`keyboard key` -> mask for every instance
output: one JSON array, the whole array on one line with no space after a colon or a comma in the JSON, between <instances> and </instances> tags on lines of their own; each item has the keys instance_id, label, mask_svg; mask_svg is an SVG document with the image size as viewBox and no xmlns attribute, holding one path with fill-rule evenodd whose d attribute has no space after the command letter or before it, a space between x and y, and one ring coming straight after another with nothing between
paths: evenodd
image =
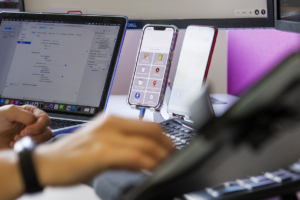
<instances>
[{"instance_id":1,"label":"keyboard key","mask_svg":"<svg viewBox=\"0 0 300 200\"><path fill-rule=\"evenodd\" d=\"M175 136L178 141L181 141L181 137L183 136L180 135L176 136L178 135Z\"/></svg>"},{"instance_id":2,"label":"keyboard key","mask_svg":"<svg viewBox=\"0 0 300 200\"><path fill-rule=\"evenodd\" d=\"M291 166L290 167L291 170L295 172L300 173L300 163L298 162L299 163L295 163Z\"/></svg>"},{"instance_id":3,"label":"keyboard key","mask_svg":"<svg viewBox=\"0 0 300 200\"><path fill-rule=\"evenodd\" d=\"M188 133L192 133L192 130L189 130L187 129L183 132Z\"/></svg>"},{"instance_id":4,"label":"keyboard key","mask_svg":"<svg viewBox=\"0 0 300 200\"><path fill-rule=\"evenodd\" d=\"M175 135L182 134L180 132L173 130L175 131L170 132L171 135Z\"/></svg>"},{"instance_id":5,"label":"keyboard key","mask_svg":"<svg viewBox=\"0 0 300 200\"><path fill-rule=\"evenodd\" d=\"M279 183L280 183L291 180L292 179L292 175L288 172L284 170L280 170L273 172L269 172L265 173L265 176Z\"/></svg>"},{"instance_id":6,"label":"keyboard key","mask_svg":"<svg viewBox=\"0 0 300 200\"><path fill-rule=\"evenodd\" d=\"M290 173L285 170L281 169L280 170L273 172L271 172L272 174L276 176L280 176L285 174L289 174Z\"/></svg>"},{"instance_id":7,"label":"keyboard key","mask_svg":"<svg viewBox=\"0 0 300 200\"><path fill-rule=\"evenodd\" d=\"M179 132L177 133L172 134L177 137L184 137L185 135Z\"/></svg>"},{"instance_id":8,"label":"keyboard key","mask_svg":"<svg viewBox=\"0 0 300 200\"><path fill-rule=\"evenodd\" d=\"M179 141L183 142L181 143L187 144L185 143L189 142L184 139L183 139Z\"/></svg>"},{"instance_id":9,"label":"keyboard key","mask_svg":"<svg viewBox=\"0 0 300 200\"><path fill-rule=\"evenodd\" d=\"M247 190L246 188L237 184L235 185L234 185L226 187L220 188L221 189L206 188L207 193L216 198L222 195L229 194L231 194Z\"/></svg>"},{"instance_id":10,"label":"keyboard key","mask_svg":"<svg viewBox=\"0 0 300 200\"><path fill-rule=\"evenodd\" d=\"M181 150L187 145L179 145L175 147L178 149Z\"/></svg>"},{"instance_id":11,"label":"keyboard key","mask_svg":"<svg viewBox=\"0 0 300 200\"><path fill-rule=\"evenodd\" d=\"M229 187L235 186L239 186L239 184L237 182L233 181L227 181L229 182L222 183L215 186L211 187L211 189L216 190L223 189Z\"/></svg>"},{"instance_id":12,"label":"keyboard key","mask_svg":"<svg viewBox=\"0 0 300 200\"><path fill-rule=\"evenodd\" d=\"M253 182L250 177L250 179L239 179L238 178L237 183L246 188L250 190L252 190L254 188L260 187L272 184L275 184L276 182L272 180L268 179L266 179L263 181L257 182ZM262 178L261 179L262 181Z\"/></svg>"},{"instance_id":13,"label":"keyboard key","mask_svg":"<svg viewBox=\"0 0 300 200\"><path fill-rule=\"evenodd\" d=\"M182 139L192 139L194 137L190 136L187 136L187 135L181 138Z\"/></svg>"},{"instance_id":14,"label":"keyboard key","mask_svg":"<svg viewBox=\"0 0 300 200\"><path fill-rule=\"evenodd\" d=\"M176 139L172 139L173 144L174 143L178 141Z\"/></svg>"},{"instance_id":15,"label":"keyboard key","mask_svg":"<svg viewBox=\"0 0 300 200\"><path fill-rule=\"evenodd\" d=\"M287 174L280 176L278 176L274 177L273 180L279 183L281 183L287 181L292 180L292 176Z\"/></svg>"},{"instance_id":16,"label":"keyboard key","mask_svg":"<svg viewBox=\"0 0 300 200\"><path fill-rule=\"evenodd\" d=\"M281 170L277 170L279 171L272 172L268 172L264 174L267 178L272 179L277 176L281 176L289 173L285 172L287 171Z\"/></svg>"},{"instance_id":17,"label":"keyboard key","mask_svg":"<svg viewBox=\"0 0 300 200\"><path fill-rule=\"evenodd\" d=\"M248 183L244 185L242 185L248 189L248 190L252 190L252 189L261 187L273 184L276 184L276 182L272 180L269 179L269 180L262 181L258 183L253 183L255 182L251 183Z\"/></svg>"},{"instance_id":18,"label":"keyboard key","mask_svg":"<svg viewBox=\"0 0 300 200\"><path fill-rule=\"evenodd\" d=\"M254 176L250 178L250 180L256 183L262 182L263 181L270 180L270 179L262 175L260 176Z\"/></svg>"},{"instance_id":19,"label":"keyboard key","mask_svg":"<svg viewBox=\"0 0 300 200\"><path fill-rule=\"evenodd\" d=\"M237 179L236 183L237 182L239 185L243 185L242 186L246 184L250 184L255 183L249 179Z\"/></svg>"},{"instance_id":20,"label":"keyboard key","mask_svg":"<svg viewBox=\"0 0 300 200\"><path fill-rule=\"evenodd\" d=\"M175 142L174 145L176 146L183 145L183 143L179 142Z\"/></svg>"},{"instance_id":21,"label":"keyboard key","mask_svg":"<svg viewBox=\"0 0 300 200\"><path fill-rule=\"evenodd\" d=\"M192 138L188 139L181 139L181 142L186 143L192 140Z\"/></svg>"}]
</instances>

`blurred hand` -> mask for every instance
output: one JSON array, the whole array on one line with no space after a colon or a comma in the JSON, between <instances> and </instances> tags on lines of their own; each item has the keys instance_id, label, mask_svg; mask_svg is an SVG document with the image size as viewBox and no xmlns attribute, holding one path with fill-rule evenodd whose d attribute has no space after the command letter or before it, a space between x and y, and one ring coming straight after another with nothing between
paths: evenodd
<instances>
[{"instance_id":1,"label":"blurred hand","mask_svg":"<svg viewBox=\"0 0 300 200\"><path fill-rule=\"evenodd\" d=\"M162 130L158 124L120 118L112 116L105 118L99 116L85 127L79 130L75 133L56 142L51 144L42 145L37 147L34 153L39 178L42 185L59 186L73 184L80 182L86 181L101 172L108 169L117 169L140 170L142 169L151 170L156 167L174 151L173 143L167 137L162 134Z\"/></svg>"},{"instance_id":2,"label":"blurred hand","mask_svg":"<svg viewBox=\"0 0 300 200\"><path fill-rule=\"evenodd\" d=\"M48 127L50 123L50 120L47 114L43 111L33 106L28 105L22 106L9 105L0 107L0 149L7 148L12 148L15 142L21 138L25 136L30 136L36 143L40 143L49 140L52 136L52 132Z\"/></svg>"}]
</instances>

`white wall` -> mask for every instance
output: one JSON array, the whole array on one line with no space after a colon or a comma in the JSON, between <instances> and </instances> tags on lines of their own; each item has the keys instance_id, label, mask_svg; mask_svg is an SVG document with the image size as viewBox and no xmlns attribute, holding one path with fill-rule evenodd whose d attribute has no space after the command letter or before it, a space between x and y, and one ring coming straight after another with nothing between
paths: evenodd
<instances>
[{"instance_id":1,"label":"white wall","mask_svg":"<svg viewBox=\"0 0 300 200\"><path fill-rule=\"evenodd\" d=\"M120 59L113 86L112 90L112 94L117 95L128 94L130 84L133 72L140 39L142 32L141 30L128 30L125 39ZM218 32L219 33L210 69L208 77L208 82L211 87L211 93L227 93L227 31L223 30ZM173 81L175 74L181 48L185 32L185 30L181 30L180 29L171 69L170 75L171 81Z\"/></svg>"}]
</instances>

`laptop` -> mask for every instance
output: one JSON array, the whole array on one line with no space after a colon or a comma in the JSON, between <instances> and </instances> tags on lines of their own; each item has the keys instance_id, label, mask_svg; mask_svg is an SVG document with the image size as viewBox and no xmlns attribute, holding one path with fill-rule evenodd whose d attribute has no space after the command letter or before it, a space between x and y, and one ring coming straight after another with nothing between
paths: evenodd
<instances>
[{"instance_id":1,"label":"laptop","mask_svg":"<svg viewBox=\"0 0 300 200\"><path fill-rule=\"evenodd\" d=\"M128 21L127 17L109 16L85 15L53 14L23 13L19 13L1 12L0 18L0 106L11 104L18 105L33 105L45 111L51 117L51 123L50 128L54 130L65 127L77 126L88 121L98 113L105 110L108 100L127 26Z\"/></svg>"}]
</instances>

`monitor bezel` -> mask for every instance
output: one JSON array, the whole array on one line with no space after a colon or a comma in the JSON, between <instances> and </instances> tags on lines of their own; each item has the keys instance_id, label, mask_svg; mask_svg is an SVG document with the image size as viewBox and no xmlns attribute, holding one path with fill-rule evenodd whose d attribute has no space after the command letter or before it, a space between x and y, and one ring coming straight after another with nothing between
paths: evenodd
<instances>
[{"instance_id":1,"label":"monitor bezel","mask_svg":"<svg viewBox=\"0 0 300 200\"><path fill-rule=\"evenodd\" d=\"M193 24L204 25L216 26L220 29L228 29L235 28L233 29L244 28L274 28L274 1L272 0L267 0L268 18L242 18L236 19L232 18L222 19L193 19L175 20L177 19L171 20L129 20L128 30L129 29L141 29L147 24L171 24L176 26L180 29L186 29L189 25ZM20 11L26 11L24 0L19 0L19 5Z\"/></svg>"},{"instance_id":2,"label":"monitor bezel","mask_svg":"<svg viewBox=\"0 0 300 200\"><path fill-rule=\"evenodd\" d=\"M283 20L280 19L280 10L279 0L275 0L274 10L275 16L275 29L285 31L300 33L300 22L295 22L291 21Z\"/></svg>"},{"instance_id":3,"label":"monitor bezel","mask_svg":"<svg viewBox=\"0 0 300 200\"><path fill-rule=\"evenodd\" d=\"M46 14L38 13L8 12L0 12L0 23L3 18L17 19L30 20L34 20L57 21L64 21L85 22L106 23L117 24L121 24L118 37L117 38L115 49L112 58L109 71L108 70L107 79L103 91L101 98L100 103L98 107L90 106L78 105L76 104L75 106L95 108L95 113L93 114L78 113L65 111L58 111L51 109L44 110L48 113L51 113L69 115L75 116L93 117L98 113L104 111L107 105L115 74L117 67L122 46L128 22L128 19L125 17L120 16L120 17L103 16L91 15L82 15L60 14ZM68 105L63 103L52 103L55 104L61 104ZM48 104L52 102L42 102Z\"/></svg>"},{"instance_id":4,"label":"monitor bezel","mask_svg":"<svg viewBox=\"0 0 300 200\"><path fill-rule=\"evenodd\" d=\"M7 9L18 9L19 7L19 6L18 2L3 1L0 1L0 9L4 9L2 8Z\"/></svg>"}]
</instances>

